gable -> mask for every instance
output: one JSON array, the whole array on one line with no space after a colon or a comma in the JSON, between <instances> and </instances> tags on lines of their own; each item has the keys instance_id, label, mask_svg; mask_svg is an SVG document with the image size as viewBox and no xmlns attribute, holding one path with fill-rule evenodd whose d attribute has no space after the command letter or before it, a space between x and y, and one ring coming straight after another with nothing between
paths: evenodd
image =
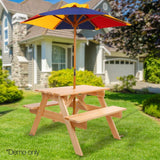
<instances>
[{"instance_id":1,"label":"gable","mask_svg":"<svg viewBox=\"0 0 160 160\"><path fill-rule=\"evenodd\" d=\"M111 9L108 2L106 1L108 0L91 0L86 3L89 5L89 8L103 12L107 12L105 13L110 14ZM80 33L89 40L91 40L98 34L103 34L107 33L109 29L107 28L103 28L105 29L96 30L98 31L94 30L95 31L89 30L81 30L81 31Z\"/></svg>"},{"instance_id":2,"label":"gable","mask_svg":"<svg viewBox=\"0 0 160 160\"><path fill-rule=\"evenodd\" d=\"M91 0L86 3L89 5L89 8L103 12L110 13L111 9L111 8L107 0Z\"/></svg>"}]
</instances>

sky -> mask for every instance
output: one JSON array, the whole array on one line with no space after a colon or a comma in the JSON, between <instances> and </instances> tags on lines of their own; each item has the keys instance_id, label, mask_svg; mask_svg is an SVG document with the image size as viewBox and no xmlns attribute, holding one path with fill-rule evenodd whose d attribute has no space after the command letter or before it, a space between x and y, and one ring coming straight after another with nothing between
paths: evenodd
<instances>
[{"instance_id":1,"label":"sky","mask_svg":"<svg viewBox=\"0 0 160 160\"><path fill-rule=\"evenodd\" d=\"M90 0L63 0L66 1L68 3L76 2L79 3L84 3ZM45 0L48 1L54 4L55 3L61 0ZM23 1L24 0L9 0L11 1L19 3Z\"/></svg>"}]
</instances>

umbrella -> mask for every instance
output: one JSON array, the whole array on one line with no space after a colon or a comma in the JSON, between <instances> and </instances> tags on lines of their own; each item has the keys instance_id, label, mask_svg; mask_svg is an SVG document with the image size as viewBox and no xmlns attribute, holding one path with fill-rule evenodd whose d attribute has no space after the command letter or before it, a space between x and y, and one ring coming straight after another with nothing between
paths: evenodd
<instances>
[{"instance_id":1,"label":"umbrella","mask_svg":"<svg viewBox=\"0 0 160 160\"><path fill-rule=\"evenodd\" d=\"M74 74L73 89L77 88L76 87L76 30L79 29L97 30L103 28L112 27L125 26L129 26L130 24L113 17L105 13L90 9L89 8L88 4L87 4L70 3L61 7L60 9L55 10L42 13L41 13L22 22L20 23L23 23L37 26L42 27L53 30L58 29L74 29Z\"/></svg>"}]
</instances>

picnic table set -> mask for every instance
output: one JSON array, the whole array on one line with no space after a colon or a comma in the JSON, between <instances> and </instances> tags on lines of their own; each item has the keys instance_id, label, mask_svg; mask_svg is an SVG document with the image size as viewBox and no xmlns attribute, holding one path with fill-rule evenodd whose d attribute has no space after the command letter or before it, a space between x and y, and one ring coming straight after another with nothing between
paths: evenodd
<instances>
[{"instance_id":1,"label":"picnic table set","mask_svg":"<svg viewBox=\"0 0 160 160\"><path fill-rule=\"evenodd\" d=\"M31 113L36 114L36 117L33 124L32 128L30 132L30 135L35 135L39 124L40 122L41 117L44 117L52 120L55 122L60 122L65 124L66 126L71 140L76 154L82 156L83 154L76 135L75 128L76 127L83 129L87 129L87 121L101 117L105 116L112 133L113 137L116 139L120 139L120 137L113 120L112 121L112 117L122 118L122 111L126 110L126 108L125 108L114 106L107 107L106 103L104 99L105 94L105 90L108 90L108 88L98 87L85 85L81 85L76 87L77 88L73 90L72 86L63 87L49 88L35 90L40 93L41 91L42 97L41 103L39 103L24 105L24 107L29 108ZM83 101L87 95L91 95L97 97L100 103L100 107L92 105L87 104ZM45 107L54 106L59 105L61 113L58 113L51 111L46 110ZM69 115L68 108L69 107L75 108L75 113L71 115ZM73 106L73 99L76 98L76 104L77 105ZM87 112L79 113L77 112L80 110L84 110ZM48 100L52 100L53 101L48 101ZM98 130L98 125L97 128Z\"/></svg>"},{"instance_id":2,"label":"picnic table set","mask_svg":"<svg viewBox=\"0 0 160 160\"><path fill-rule=\"evenodd\" d=\"M104 13L89 9L89 5L85 4L71 3L63 6L59 9L38 14L21 23L47 28L52 30L57 29L74 29L74 71L73 86L59 87L51 88L37 89L36 91L42 93L42 99L40 103L37 103L24 105L24 107L29 108L31 113L35 114L36 116L31 129L30 135L35 135L42 116L43 117L53 120L55 122L60 122L65 124L69 134L74 150L77 155L83 156L83 153L76 135L75 128L87 129L87 121L95 119L102 117L106 117L106 119L111 130L112 134L115 139L121 139L112 118L113 117L122 118L122 111L126 110L126 108L115 106L107 106L104 98L106 90L110 89L105 87L100 87L85 85L80 85L76 86L76 30L79 29L97 30L98 29L110 27L125 26L129 26L130 24L126 22L120 20ZM88 104L86 104L84 100L87 95L95 96L99 99L100 106L96 106ZM52 111L46 110L46 107L53 106L53 107L58 105L60 108L60 114ZM68 107L73 107L73 113L70 115L68 111ZM86 111L82 113L78 113L79 110L83 110Z\"/></svg>"}]
</instances>

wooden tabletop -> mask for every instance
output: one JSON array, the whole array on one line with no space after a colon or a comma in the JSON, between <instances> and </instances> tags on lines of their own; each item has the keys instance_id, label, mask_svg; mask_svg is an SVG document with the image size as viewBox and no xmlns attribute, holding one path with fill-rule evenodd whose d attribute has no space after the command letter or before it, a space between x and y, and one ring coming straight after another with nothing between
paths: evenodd
<instances>
[{"instance_id":1,"label":"wooden tabletop","mask_svg":"<svg viewBox=\"0 0 160 160\"><path fill-rule=\"evenodd\" d=\"M61 87L50 88L40 89L36 89L35 91L47 94L59 96L75 95L89 93L101 91L108 90L110 89L105 87L100 87L85 85L80 85L75 87L77 88L75 89L73 89L73 86Z\"/></svg>"}]
</instances>

